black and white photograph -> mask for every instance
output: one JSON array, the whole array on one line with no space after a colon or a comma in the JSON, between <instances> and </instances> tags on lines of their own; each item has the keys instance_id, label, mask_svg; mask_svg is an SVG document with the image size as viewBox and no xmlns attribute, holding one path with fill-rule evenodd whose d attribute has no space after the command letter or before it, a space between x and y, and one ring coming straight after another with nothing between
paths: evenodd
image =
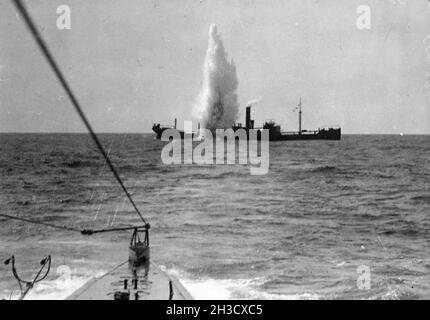
<instances>
[{"instance_id":1,"label":"black and white photograph","mask_svg":"<svg viewBox=\"0 0 430 320\"><path fill-rule=\"evenodd\" d=\"M164 319L227 318L234 315L259 318L270 312L269 300L430 300L430 0L4 0L0 0L0 300L83 300L166 300L160 313ZM190 302L168 300L203 300L206 305Z\"/></svg>"}]
</instances>

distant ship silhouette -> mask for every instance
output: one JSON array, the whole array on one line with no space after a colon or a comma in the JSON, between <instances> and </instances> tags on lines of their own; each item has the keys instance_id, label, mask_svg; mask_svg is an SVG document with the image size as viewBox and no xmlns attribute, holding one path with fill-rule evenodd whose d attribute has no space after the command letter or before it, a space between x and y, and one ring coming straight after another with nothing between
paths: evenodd
<instances>
[{"instance_id":1,"label":"distant ship silhouette","mask_svg":"<svg viewBox=\"0 0 430 320\"><path fill-rule=\"evenodd\" d=\"M251 105L246 106L246 112L245 127L243 127L241 123L237 123L232 127L233 131L244 129L247 133L248 138L249 136L249 130L257 130L257 139L260 139L261 135L261 130L265 129L269 130L269 140L274 141L308 140L341 140L341 128L337 127L319 128L315 130L302 130L302 104L301 97L299 103L297 106L299 113L299 131L287 131L285 132L281 131L281 127L272 120L264 122L263 127L255 127L253 118L251 120ZM159 123L154 123L152 129L155 133L157 139L161 139L163 132L168 129L177 129L177 119L175 119L174 125L162 125ZM199 132L194 132L192 136L199 136ZM180 130L179 131L182 138L184 136L184 132Z\"/></svg>"}]
</instances>

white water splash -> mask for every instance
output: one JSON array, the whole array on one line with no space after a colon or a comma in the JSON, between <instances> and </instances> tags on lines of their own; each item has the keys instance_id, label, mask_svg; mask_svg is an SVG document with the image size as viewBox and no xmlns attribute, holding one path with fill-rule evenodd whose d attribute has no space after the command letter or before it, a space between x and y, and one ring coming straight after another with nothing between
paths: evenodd
<instances>
[{"instance_id":1,"label":"white water splash","mask_svg":"<svg viewBox=\"0 0 430 320\"><path fill-rule=\"evenodd\" d=\"M235 65L232 59L230 62L224 47L222 38L215 25L211 25L209 32L209 42L206 54L203 71L203 84L194 109L194 115L201 120L202 127L210 130L230 128L236 120L238 115L238 107L237 94L238 82Z\"/></svg>"},{"instance_id":2,"label":"white water splash","mask_svg":"<svg viewBox=\"0 0 430 320\"><path fill-rule=\"evenodd\" d=\"M246 300L260 299L267 300L316 300L320 299L320 295L313 293L282 294L276 293L271 293L260 290L259 287L264 284L265 280L264 278L243 279L213 279L209 278L195 279L190 279L186 273L174 269L166 270L165 271L179 279L181 283L191 295L193 298L201 300L227 300L231 299Z\"/></svg>"},{"instance_id":3,"label":"white water splash","mask_svg":"<svg viewBox=\"0 0 430 320\"><path fill-rule=\"evenodd\" d=\"M231 299L246 300L262 299L263 300L318 300L320 297L316 294L311 293L289 294L279 294L266 292L253 288L258 286L259 279L249 280L251 279L212 279L190 280L181 279L181 282L191 295L197 299L204 300L227 300Z\"/></svg>"},{"instance_id":4,"label":"white water splash","mask_svg":"<svg viewBox=\"0 0 430 320\"><path fill-rule=\"evenodd\" d=\"M60 275L60 276L50 280L45 280L35 285L35 286L24 299L26 300L61 300L65 299L86 283L95 277L99 277L105 274L108 271L104 270L95 271L88 269L82 269L78 271L77 269L70 270L67 266L59 266L56 273Z\"/></svg>"}]
</instances>

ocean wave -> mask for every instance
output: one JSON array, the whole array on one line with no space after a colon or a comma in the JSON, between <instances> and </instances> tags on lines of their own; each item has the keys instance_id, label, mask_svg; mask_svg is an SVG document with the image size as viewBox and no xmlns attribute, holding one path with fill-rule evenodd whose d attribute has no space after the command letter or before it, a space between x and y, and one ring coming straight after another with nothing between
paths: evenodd
<instances>
[{"instance_id":1,"label":"ocean wave","mask_svg":"<svg viewBox=\"0 0 430 320\"><path fill-rule=\"evenodd\" d=\"M181 282L194 298L202 300L226 300L230 299L247 300L257 300L261 299L266 300L316 300L320 299L319 295L312 293L304 293L290 294L272 293L252 288L258 283L258 279L211 279L194 280L180 279Z\"/></svg>"},{"instance_id":2,"label":"ocean wave","mask_svg":"<svg viewBox=\"0 0 430 320\"><path fill-rule=\"evenodd\" d=\"M30 200L20 200L16 201L16 204L20 206L28 206L32 204L33 202Z\"/></svg>"},{"instance_id":3,"label":"ocean wave","mask_svg":"<svg viewBox=\"0 0 430 320\"><path fill-rule=\"evenodd\" d=\"M419 196L415 196L410 198L413 202L419 203L423 203L430 204L430 195L423 195Z\"/></svg>"},{"instance_id":4,"label":"ocean wave","mask_svg":"<svg viewBox=\"0 0 430 320\"><path fill-rule=\"evenodd\" d=\"M384 235L393 235L395 234L410 237L416 237L420 235L422 233L421 230L414 228L402 228L400 229L393 229L387 230L380 232ZM426 233L425 229L424 232Z\"/></svg>"},{"instance_id":5,"label":"ocean wave","mask_svg":"<svg viewBox=\"0 0 430 320\"><path fill-rule=\"evenodd\" d=\"M72 270L65 266L59 266L56 270L56 274L60 276L55 278L43 281L35 285L25 298L25 300L64 300L74 292L94 277L98 277L104 274L106 271L102 271L95 273L93 271L87 270L82 271ZM8 299L17 299L19 295L19 291L9 292L4 292L4 296Z\"/></svg>"},{"instance_id":6,"label":"ocean wave","mask_svg":"<svg viewBox=\"0 0 430 320\"><path fill-rule=\"evenodd\" d=\"M67 161L62 163L62 165L71 168L77 168L88 167L92 167L96 166L99 167L101 163L97 162L97 163L91 161L81 160L70 160L72 161Z\"/></svg>"},{"instance_id":7,"label":"ocean wave","mask_svg":"<svg viewBox=\"0 0 430 320\"><path fill-rule=\"evenodd\" d=\"M322 173L331 172L339 171L341 170L334 166L319 166L321 167L317 167L311 170L313 172L318 172Z\"/></svg>"}]
</instances>

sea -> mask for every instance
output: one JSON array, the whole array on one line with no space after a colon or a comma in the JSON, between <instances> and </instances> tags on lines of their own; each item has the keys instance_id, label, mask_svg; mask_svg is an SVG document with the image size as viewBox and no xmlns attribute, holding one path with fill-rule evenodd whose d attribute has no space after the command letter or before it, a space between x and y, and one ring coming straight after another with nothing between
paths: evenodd
<instances>
[{"instance_id":1,"label":"sea","mask_svg":"<svg viewBox=\"0 0 430 320\"><path fill-rule=\"evenodd\" d=\"M145 219L150 223L151 260L179 279L195 299L430 299L430 136L388 135L343 135L342 141L287 141L270 143L270 166L267 175L250 175L249 165L165 165L161 159L161 150L166 143L155 139L152 134L99 134L100 139ZM23 134L1 133L0 138L0 213L78 229L119 227L140 224L140 219L128 201L88 134ZM0 217L0 259L4 260L14 254L19 275L26 280L32 279L40 266L39 261L46 255L52 256L52 267L47 278L36 285L26 299L64 299L94 276L99 276L126 260L131 233L126 231L83 236L79 233ZM19 288L9 265L0 264L0 298L13 299L19 295Z\"/></svg>"}]
</instances>

